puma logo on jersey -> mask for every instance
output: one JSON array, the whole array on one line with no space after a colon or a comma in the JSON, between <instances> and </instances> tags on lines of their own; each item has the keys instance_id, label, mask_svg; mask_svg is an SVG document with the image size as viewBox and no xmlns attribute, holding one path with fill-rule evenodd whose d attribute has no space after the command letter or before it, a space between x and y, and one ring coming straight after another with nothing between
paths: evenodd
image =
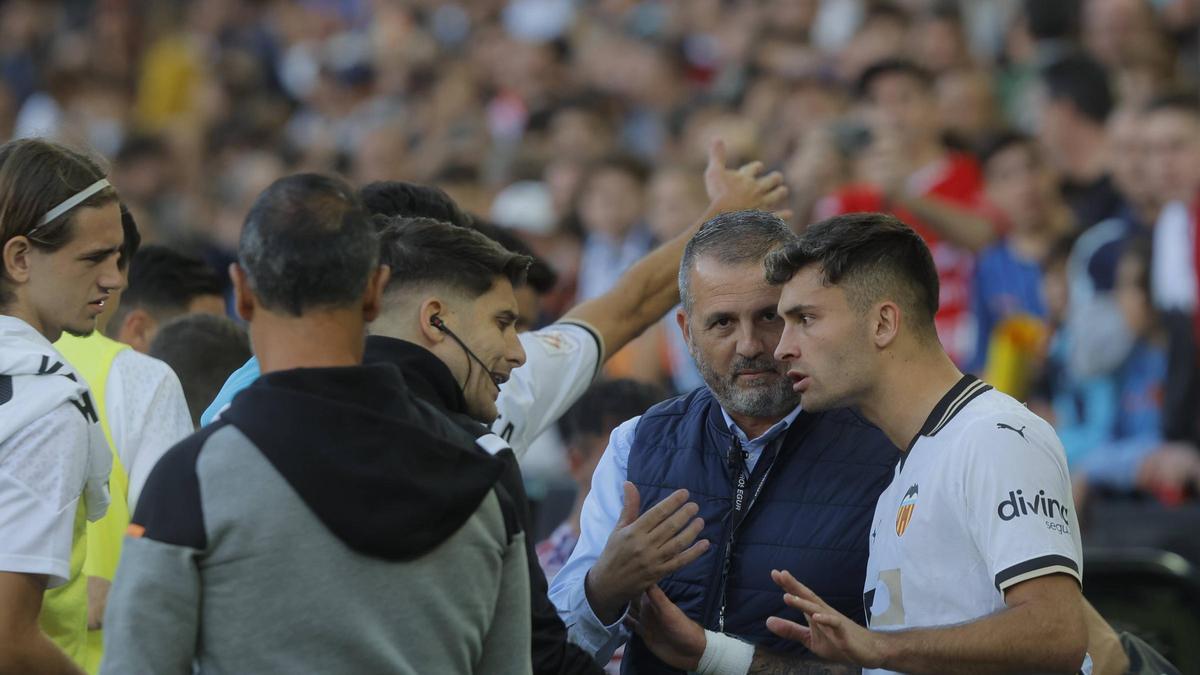
<instances>
[{"instance_id":1,"label":"puma logo on jersey","mask_svg":"<svg viewBox=\"0 0 1200 675\"><path fill-rule=\"evenodd\" d=\"M1022 437L1022 439L1027 441L1027 438L1025 437L1024 430L1028 427L1023 426L1019 429L1004 423L997 423L997 428L1010 430Z\"/></svg>"}]
</instances>

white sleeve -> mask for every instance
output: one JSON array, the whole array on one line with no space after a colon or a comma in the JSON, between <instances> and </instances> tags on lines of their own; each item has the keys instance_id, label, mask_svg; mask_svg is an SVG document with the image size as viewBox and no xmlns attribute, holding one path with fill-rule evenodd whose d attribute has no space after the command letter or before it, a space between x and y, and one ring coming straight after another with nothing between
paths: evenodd
<instances>
[{"instance_id":1,"label":"white sleeve","mask_svg":"<svg viewBox=\"0 0 1200 675\"><path fill-rule=\"evenodd\" d=\"M132 513L148 476L163 454L194 431L189 410L178 377L165 362L130 349L122 352L114 359L106 387L106 407L115 446L128 477L128 505Z\"/></svg>"},{"instance_id":2,"label":"white sleeve","mask_svg":"<svg viewBox=\"0 0 1200 675\"><path fill-rule=\"evenodd\" d=\"M526 363L511 372L509 380L502 385L497 402L498 416L492 427L493 432L508 441L519 460L526 454L532 442L563 415L566 411L587 389L594 379L603 360L603 345L598 333L583 322L568 319L539 330L520 334L520 341L526 353Z\"/></svg>"},{"instance_id":3,"label":"white sleeve","mask_svg":"<svg viewBox=\"0 0 1200 675\"><path fill-rule=\"evenodd\" d=\"M627 476L629 451L638 419L634 418L613 429L609 443L593 474L591 490L585 500L581 515L581 535L569 559L550 582L549 595L568 630L568 639L590 653L599 663L607 662L615 650L628 636L620 620L611 625L603 624L588 603L584 586L587 574L603 552L609 536L619 520L624 500L623 484Z\"/></svg>"},{"instance_id":4,"label":"white sleeve","mask_svg":"<svg viewBox=\"0 0 1200 675\"><path fill-rule=\"evenodd\" d=\"M58 586L68 581L76 515L86 476L90 436L87 424L73 404L66 402L0 444L0 571L48 575L50 588Z\"/></svg>"},{"instance_id":5,"label":"white sleeve","mask_svg":"<svg viewBox=\"0 0 1200 675\"><path fill-rule=\"evenodd\" d=\"M965 431L966 442L962 456L966 462L963 486L968 528L989 567L996 589L1002 593L1018 583L1049 574L1065 573L1082 583L1082 556L1080 535L1063 447L1050 426L1034 415L998 414L975 421Z\"/></svg>"}]
</instances>

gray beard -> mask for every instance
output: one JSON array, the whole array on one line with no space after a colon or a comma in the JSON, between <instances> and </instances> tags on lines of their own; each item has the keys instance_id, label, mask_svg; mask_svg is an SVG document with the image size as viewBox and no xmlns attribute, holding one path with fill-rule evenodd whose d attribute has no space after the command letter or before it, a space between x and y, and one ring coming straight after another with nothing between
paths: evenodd
<instances>
[{"instance_id":1,"label":"gray beard","mask_svg":"<svg viewBox=\"0 0 1200 675\"><path fill-rule=\"evenodd\" d=\"M735 371L746 369L768 369L777 372L777 364L772 358L746 359L737 356L731 364L729 375L718 373L705 361L697 357L694 349L690 349L695 363L706 384L726 411L740 415L765 418L785 415L801 402L799 394L793 391L790 379L781 375L776 382L767 382L755 387L741 387L737 385Z\"/></svg>"}]
</instances>

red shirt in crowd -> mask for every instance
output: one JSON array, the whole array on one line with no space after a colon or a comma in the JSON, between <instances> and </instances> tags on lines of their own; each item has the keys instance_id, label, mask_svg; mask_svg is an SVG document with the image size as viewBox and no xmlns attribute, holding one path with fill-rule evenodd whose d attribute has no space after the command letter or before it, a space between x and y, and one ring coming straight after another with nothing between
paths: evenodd
<instances>
[{"instance_id":1,"label":"red shirt in crowd","mask_svg":"<svg viewBox=\"0 0 1200 675\"><path fill-rule=\"evenodd\" d=\"M960 365L969 359L974 345L974 324L970 312L970 289L974 259L970 251L944 241L928 226L906 210L889 206L883 194L874 186L863 184L851 184L840 189L817 205L817 219L853 212L888 212L912 226L923 238L930 248L938 273L940 287L939 310L935 318L938 334L948 354ZM982 170L972 157L960 153L948 153L943 159L916 172L908 181L913 194L940 199L957 206L975 209L979 207L983 188Z\"/></svg>"}]
</instances>

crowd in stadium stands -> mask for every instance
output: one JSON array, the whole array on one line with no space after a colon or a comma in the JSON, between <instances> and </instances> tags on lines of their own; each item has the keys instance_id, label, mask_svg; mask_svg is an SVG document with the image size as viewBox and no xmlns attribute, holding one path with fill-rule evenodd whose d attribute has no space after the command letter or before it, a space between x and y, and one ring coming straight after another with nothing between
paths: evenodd
<instances>
[{"instance_id":1,"label":"crowd in stadium stands","mask_svg":"<svg viewBox=\"0 0 1200 675\"><path fill-rule=\"evenodd\" d=\"M894 214L918 231L932 252L941 289L936 331L957 366L1016 398L1053 425L1066 450L1077 509L1114 496L1194 509L1200 492L1200 0L306 0L10 1L0 4L0 140L41 137L105 158L126 227L135 220L141 237L118 262L129 287L101 319L104 345L66 336L57 348L70 359L100 358L98 399L127 401L101 423L115 454L113 499L126 524L155 458L219 409L227 375L258 372L228 273L254 199L281 177L303 172L343 176L375 216L426 216L474 229L533 259L515 326L549 331L544 340L569 340L573 317L592 332L617 295L650 288L654 253L721 209L706 167L717 139L730 168L751 163L749 179L781 172L787 200L772 206L795 232L838 214L874 210ZM566 562L580 535L580 511L611 430L656 402L706 384L673 312L598 330L597 383L561 420L538 424L538 436L513 442L533 502L567 491L536 551L548 579ZM116 567L120 529L108 528L109 547L89 548L87 593L103 599ZM80 664L95 635L63 638ZM55 601L81 603L81 586ZM94 629L103 613L103 601L89 615Z\"/></svg>"},{"instance_id":2,"label":"crowd in stadium stands","mask_svg":"<svg viewBox=\"0 0 1200 675\"><path fill-rule=\"evenodd\" d=\"M1060 2L980 0L686 2L540 0L452 2L16 2L4 4L0 56L0 137L46 136L92 149L112 160L113 181L150 241L200 256L224 276L252 197L280 175L302 170L334 171L355 181L402 180L441 186L469 213L513 231L552 267L558 282L539 302L539 325L610 289L622 272L654 246L686 228L706 205L698 170L711 137L726 138L732 160L757 159L786 175L795 229L838 212L885 209L917 226L934 249L942 284L938 332L958 363L1035 406L1063 432L1081 488L1145 489L1172 503L1192 495L1200 478L1196 341L1196 218L1200 179L1200 111L1195 90L1200 68L1200 4L1192 0L1087 0ZM671 316L607 364L607 373L686 391L701 383ZM564 478L564 462L547 441L529 464L534 476ZM1143 309L1132 309L1138 282Z\"/></svg>"}]
</instances>

